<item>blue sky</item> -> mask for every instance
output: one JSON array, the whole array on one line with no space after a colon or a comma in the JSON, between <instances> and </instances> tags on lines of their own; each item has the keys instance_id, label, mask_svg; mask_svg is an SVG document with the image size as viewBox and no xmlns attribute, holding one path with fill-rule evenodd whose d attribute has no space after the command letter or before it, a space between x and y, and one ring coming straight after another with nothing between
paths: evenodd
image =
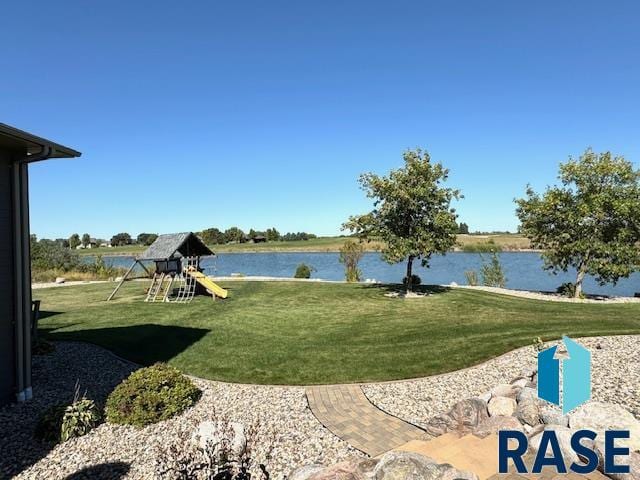
<instances>
[{"instance_id":1,"label":"blue sky","mask_svg":"<svg viewBox=\"0 0 640 480\"><path fill-rule=\"evenodd\" d=\"M538 189L554 181L558 163L590 146L624 155L638 164L640 157L640 31L637 27L640 5L636 2L393 1L288 1L188 2L63 1L10 2L3 6L0 64L1 120L80 150L84 155L78 160L53 160L31 167L31 231L52 238L77 232L105 238L117 232L167 232L233 226L335 234L349 214L366 212L371 205L356 185L362 171L384 172L401 165L401 152L420 145L451 169L450 185L461 188L466 198L457 205L460 216L473 230L516 229L513 198L522 194L528 182Z\"/></svg>"}]
</instances>

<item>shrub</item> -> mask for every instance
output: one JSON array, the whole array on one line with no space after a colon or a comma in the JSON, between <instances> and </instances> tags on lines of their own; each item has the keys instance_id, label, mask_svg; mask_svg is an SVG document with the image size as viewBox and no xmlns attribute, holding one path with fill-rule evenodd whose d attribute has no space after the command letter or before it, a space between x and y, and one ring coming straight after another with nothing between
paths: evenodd
<instances>
[{"instance_id":1,"label":"shrub","mask_svg":"<svg viewBox=\"0 0 640 480\"><path fill-rule=\"evenodd\" d=\"M311 267L303 263L297 266L294 276L294 278L309 279L311 276L311 272L313 271L313 267Z\"/></svg>"},{"instance_id":2,"label":"shrub","mask_svg":"<svg viewBox=\"0 0 640 480\"><path fill-rule=\"evenodd\" d=\"M47 355L53 353L55 350L55 345L52 343L42 339L38 339L34 344L32 348L32 355Z\"/></svg>"},{"instance_id":3,"label":"shrub","mask_svg":"<svg viewBox=\"0 0 640 480\"><path fill-rule=\"evenodd\" d=\"M462 251L470 253L487 253L498 252L502 251L502 247L496 244L493 239L489 239L489 240L485 242L470 243L462 246Z\"/></svg>"},{"instance_id":4,"label":"shrub","mask_svg":"<svg viewBox=\"0 0 640 480\"><path fill-rule=\"evenodd\" d=\"M45 239L38 241L35 236L31 236L31 256L32 268L35 270L54 270L68 271L80 266L80 258L77 252L63 247L57 242L51 240Z\"/></svg>"},{"instance_id":5,"label":"shrub","mask_svg":"<svg viewBox=\"0 0 640 480\"><path fill-rule=\"evenodd\" d=\"M417 275L412 273L411 278L411 285L413 286L417 286L421 284L421 278ZM408 279L405 275L402 282L406 288L407 284Z\"/></svg>"},{"instance_id":6,"label":"shrub","mask_svg":"<svg viewBox=\"0 0 640 480\"><path fill-rule=\"evenodd\" d=\"M141 427L167 419L182 412L193 405L199 399L201 392L189 379L176 369L165 364L158 364L135 371L126 379L118 385L108 397L105 408L107 420L112 423L133 425Z\"/></svg>"},{"instance_id":7,"label":"shrub","mask_svg":"<svg viewBox=\"0 0 640 480\"><path fill-rule=\"evenodd\" d=\"M468 270L470 271L465 271L464 274L466 278L467 284L471 286L477 286L478 284L478 276L476 271L474 270Z\"/></svg>"},{"instance_id":8,"label":"shrub","mask_svg":"<svg viewBox=\"0 0 640 480\"><path fill-rule=\"evenodd\" d=\"M72 438L79 437L86 434L100 423L102 417L99 410L94 401L84 397L79 398L78 391L78 385L75 392L74 399L70 405L60 404L50 407L43 413L38 422L34 435L38 438L45 441L57 443L66 441Z\"/></svg>"},{"instance_id":9,"label":"shrub","mask_svg":"<svg viewBox=\"0 0 640 480\"><path fill-rule=\"evenodd\" d=\"M506 278L499 259L497 253L493 252L491 259L488 263L484 263L481 267L481 273L483 280L483 285L493 287L505 288L506 282Z\"/></svg>"},{"instance_id":10,"label":"shrub","mask_svg":"<svg viewBox=\"0 0 640 480\"><path fill-rule=\"evenodd\" d=\"M559 294L566 297L573 298L575 297L576 286L575 283L570 282L566 282L559 286L556 291ZM585 298L584 293L580 292L579 298Z\"/></svg>"},{"instance_id":11,"label":"shrub","mask_svg":"<svg viewBox=\"0 0 640 480\"><path fill-rule=\"evenodd\" d=\"M361 272L358 267L358 264L364 253L364 249L361 243L350 240L347 240L340 249L339 261L345 265L345 277L347 282L359 282L361 279Z\"/></svg>"}]
</instances>

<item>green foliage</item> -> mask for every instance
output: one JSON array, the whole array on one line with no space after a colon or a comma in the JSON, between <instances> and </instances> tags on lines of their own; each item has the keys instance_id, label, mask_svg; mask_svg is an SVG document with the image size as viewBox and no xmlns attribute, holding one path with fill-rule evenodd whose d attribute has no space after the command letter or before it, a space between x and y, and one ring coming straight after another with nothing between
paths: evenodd
<instances>
[{"instance_id":1,"label":"green foliage","mask_svg":"<svg viewBox=\"0 0 640 480\"><path fill-rule=\"evenodd\" d=\"M80 236L76 233L73 233L69 238L68 242L71 249L74 249L81 244Z\"/></svg>"},{"instance_id":2,"label":"green foliage","mask_svg":"<svg viewBox=\"0 0 640 480\"><path fill-rule=\"evenodd\" d=\"M458 233L461 234L469 234L469 228L467 223L461 222L458 226Z\"/></svg>"},{"instance_id":3,"label":"green foliage","mask_svg":"<svg viewBox=\"0 0 640 480\"><path fill-rule=\"evenodd\" d=\"M297 266L294 276L294 278L309 279L311 276L312 271L314 270L313 267L307 265L303 263L302 263Z\"/></svg>"},{"instance_id":4,"label":"green foliage","mask_svg":"<svg viewBox=\"0 0 640 480\"><path fill-rule=\"evenodd\" d=\"M32 355L47 355L53 353L55 350L55 345L52 343L42 339L38 339L32 346Z\"/></svg>"},{"instance_id":5,"label":"green foliage","mask_svg":"<svg viewBox=\"0 0 640 480\"><path fill-rule=\"evenodd\" d=\"M476 271L474 270L469 270L464 272L465 277L468 285L473 286L477 286L478 284L478 276Z\"/></svg>"},{"instance_id":6,"label":"green foliage","mask_svg":"<svg viewBox=\"0 0 640 480\"><path fill-rule=\"evenodd\" d=\"M267 241L276 241L280 240L281 236L277 229L275 227L273 228L268 228L265 233L265 235L267 239Z\"/></svg>"},{"instance_id":7,"label":"green foliage","mask_svg":"<svg viewBox=\"0 0 640 480\"><path fill-rule=\"evenodd\" d=\"M87 247L91 242L91 238L89 234L87 233L82 234L81 243L84 247Z\"/></svg>"},{"instance_id":8,"label":"green foliage","mask_svg":"<svg viewBox=\"0 0 640 480\"><path fill-rule=\"evenodd\" d=\"M110 243L113 246L124 246L132 244L133 242L131 237L129 233L123 232L124 233L119 233L115 235L111 238Z\"/></svg>"},{"instance_id":9,"label":"green foliage","mask_svg":"<svg viewBox=\"0 0 640 480\"><path fill-rule=\"evenodd\" d=\"M361 238L369 240L379 239L385 242L381 252L383 259L389 263L397 263L407 259L407 275L410 279L413 260L420 259L423 266L427 266L431 257L435 252L444 254L455 245L458 228L455 211L450 205L452 200L461 198L459 191L441 186L448 178L448 170L439 163L432 163L429 154L419 149L406 151L403 155L405 166L399 169L392 170L388 176L381 176L371 173L365 173L360 178L360 183L368 198L374 199L374 209L365 215L353 216L342 226ZM407 290L411 290L411 283L407 283Z\"/></svg>"},{"instance_id":10,"label":"green foliage","mask_svg":"<svg viewBox=\"0 0 640 480\"><path fill-rule=\"evenodd\" d=\"M502 251L502 246L496 244L493 239L489 239L489 240L485 242L471 243L462 245L462 251L470 253L487 253L498 252Z\"/></svg>"},{"instance_id":11,"label":"green foliage","mask_svg":"<svg viewBox=\"0 0 640 480\"><path fill-rule=\"evenodd\" d=\"M240 228L236 227L232 227L224 231L224 237L226 243L241 243L246 240L246 236L244 232Z\"/></svg>"},{"instance_id":12,"label":"green foliage","mask_svg":"<svg viewBox=\"0 0 640 480\"><path fill-rule=\"evenodd\" d=\"M534 351L536 354L542 351L545 347L545 343L542 339L541 337L536 337L532 340L532 344Z\"/></svg>"},{"instance_id":13,"label":"green foliage","mask_svg":"<svg viewBox=\"0 0 640 480\"><path fill-rule=\"evenodd\" d=\"M483 262L480 270L482 278L483 285L493 287L505 288L506 283L506 279L497 253L493 252L491 258L488 263Z\"/></svg>"},{"instance_id":14,"label":"green foliage","mask_svg":"<svg viewBox=\"0 0 640 480\"><path fill-rule=\"evenodd\" d=\"M317 238L316 234L312 234L305 232L301 232L293 233L295 232L290 232L280 237L280 240L287 241L308 241L306 240Z\"/></svg>"},{"instance_id":15,"label":"green foliage","mask_svg":"<svg viewBox=\"0 0 640 480\"><path fill-rule=\"evenodd\" d=\"M150 367L143 368L134 372L114 389L107 399L105 410L108 421L117 424L126 424L141 427L168 419L194 405L201 395L201 391L185 376L176 369L165 364L158 363Z\"/></svg>"},{"instance_id":16,"label":"green foliage","mask_svg":"<svg viewBox=\"0 0 640 480\"><path fill-rule=\"evenodd\" d=\"M421 284L422 282L421 277L415 274L411 274L411 285L413 286L417 286ZM408 282L408 277L405 276L402 281L403 285L407 286Z\"/></svg>"},{"instance_id":17,"label":"green foliage","mask_svg":"<svg viewBox=\"0 0 640 480\"><path fill-rule=\"evenodd\" d=\"M584 298L584 293L580 292L576 296L576 284L571 282L566 282L559 286L556 291L557 293L570 298Z\"/></svg>"},{"instance_id":18,"label":"green foliage","mask_svg":"<svg viewBox=\"0 0 640 480\"><path fill-rule=\"evenodd\" d=\"M345 277L347 282L359 282L361 279L361 272L358 267L359 262L364 254L364 249L362 243L351 240L347 240L340 249L339 260L345 267Z\"/></svg>"},{"instance_id":19,"label":"green foliage","mask_svg":"<svg viewBox=\"0 0 640 480\"><path fill-rule=\"evenodd\" d=\"M209 245L222 244L226 243L225 240L225 235L222 231L217 228L213 227L213 228L206 229L199 233L200 238L202 239L205 244Z\"/></svg>"},{"instance_id":20,"label":"green foliage","mask_svg":"<svg viewBox=\"0 0 640 480\"><path fill-rule=\"evenodd\" d=\"M137 237L136 239L136 243L141 245L150 246L158 237L158 235L154 233L140 233Z\"/></svg>"},{"instance_id":21,"label":"green foliage","mask_svg":"<svg viewBox=\"0 0 640 480\"><path fill-rule=\"evenodd\" d=\"M56 269L64 272L76 268L80 265L80 258L77 252L71 250L63 247L58 242L47 239L42 239L38 241L34 234L31 237L31 256L32 268L35 270L43 270Z\"/></svg>"},{"instance_id":22,"label":"green foliage","mask_svg":"<svg viewBox=\"0 0 640 480\"><path fill-rule=\"evenodd\" d=\"M562 185L550 187L541 195L528 188L525 198L516 200L522 233L529 238L533 247L542 249L545 268L554 272L567 271L571 266L577 270L574 295L580 296L585 275L593 275L602 284L615 283L621 278L628 277L640 264L640 251L637 246L640 241L640 171L634 169L632 163L619 156L613 157L609 151L598 155L589 148L579 159L560 164L559 179Z\"/></svg>"},{"instance_id":23,"label":"green foliage","mask_svg":"<svg viewBox=\"0 0 640 480\"><path fill-rule=\"evenodd\" d=\"M61 404L55 405L49 408L43 413L38 422L34 434L35 437L44 441L57 443L66 441L70 439L84 435L97 426L100 422L102 417L98 408L93 401L85 397L79 398L77 389L73 402L69 405Z\"/></svg>"}]
</instances>

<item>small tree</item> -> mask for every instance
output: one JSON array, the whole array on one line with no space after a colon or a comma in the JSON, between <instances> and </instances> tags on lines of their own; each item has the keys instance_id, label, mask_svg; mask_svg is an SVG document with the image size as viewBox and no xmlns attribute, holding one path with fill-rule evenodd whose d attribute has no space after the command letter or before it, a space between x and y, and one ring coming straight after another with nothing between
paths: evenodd
<instances>
[{"instance_id":1,"label":"small tree","mask_svg":"<svg viewBox=\"0 0 640 480\"><path fill-rule=\"evenodd\" d=\"M364 249L361 243L350 240L346 240L340 249L339 261L345 266L345 277L347 282L359 282L361 279L361 272L358 267L358 264L364 253Z\"/></svg>"},{"instance_id":2,"label":"small tree","mask_svg":"<svg viewBox=\"0 0 640 480\"><path fill-rule=\"evenodd\" d=\"M81 243L80 237L76 232L69 237L69 246L72 250L73 249L77 248Z\"/></svg>"},{"instance_id":3,"label":"small tree","mask_svg":"<svg viewBox=\"0 0 640 480\"><path fill-rule=\"evenodd\" d=\"M494 251L488 263L483 263L480 270L482 277L483 285L491 287L495 287L504 288L506 284L506 278L497 253Z\"/></svg>"},{"instance_id":4,"label":"small tree","mask_svg":"<svg viewBox=\"0 0 640 480\"><path fill-rule=\"evenodd\" d=\"M91 238L89 234L87 233L86 233L82 235L81 244L82 242L83 247L87 247L91 242Z\"/></svg>"},{"instance_id":5,"label":"small tree","mask_svg":"<svg viewBox=\"0 0 640 480\"><path fill-rule=\"evenodd\" d=\"M150 246L158 237L158 235L153 233L140 233L136 238L136 243L141 245Z\"/></svg>"},{"instance_id":6,"label":"small tree","mask_svg":"<svg viewBox=\"0 0 640 480\"><path fill-rule=\"evenodd\" d=\"M407 263L406 276L409 280L406 285L407 292L412 291L412 269L414 260L420 259L423 266L428 266L431 256L435 253L445 253L455 245L458 228L455 211L450 205L451 200L461 198L460 191L441 186L447 180L449 171L439 163L432 163L428 153L419 149L406 151L403 155L405 164L403 168L392 170L388 176L382 177L372 173L365 173L360 178L360 182L368 197L374 199L374 209L368 214L352 217L342 226L356 233L358 237L369 240L381 239L386 243L381 252L383 259L390 263L397 263L406 259Z\"/></svg>"},{"instance_id":7,"label":"small tree","mask_svg":"<svg viewBox=\"0 0 640 480\"><path fill-rule=\"evenodd\" d=\"M528 186L526 198L516 200L518 216L521 222L521 230L530 240L533 247L543 249L544 268L554 272L565 271L571 266L577 270L574 294L576 298L582 295L583 281L587 274L594 275L600 284L611 282L615 284L620 278L627 277L640 265L640 251L637 246L640 241L640 172L634 169L632 163L621 157L613 157L609 151L598 155L589 149L577 160L572 159L560 165L559 179L562 185L547 188L543 195L537 194Z\"/></svg>"},{"instance_id":8,"label":"small tree","mask_svg":"<svg viewBox=\"0 0 640 480\"><path fill-rule=\"evenodd\" d=\"M240 228L236 227L231 227L224 232L224 236L227 243L231 242L235 242L239 243L244 242L245 238L246 238L244 232Z\"/></svg>"},{"instance_id":9,"label":"small tree","mask_svg":"<svg viewBox=\"0 0 640 480\"><path fill-rule=\"evenodd\" d=\"M217 228L213 227L208 229L203 230L199 235L205 244L209 245L220 244L225 244L225 237L224 233Z\"/></svg>"},{"instance_id":10,"label":"small tree","mask_svg":"<svg viewBox=\"0 0 640 480\"><path fill-rule=\"evenodd\" d=\"M131 234L126 233L119 233L115 235L111 238L110 243L113 246L124 246L129 245L132 243L132 239L130 235Z\"/></svg>"}]
</instances>

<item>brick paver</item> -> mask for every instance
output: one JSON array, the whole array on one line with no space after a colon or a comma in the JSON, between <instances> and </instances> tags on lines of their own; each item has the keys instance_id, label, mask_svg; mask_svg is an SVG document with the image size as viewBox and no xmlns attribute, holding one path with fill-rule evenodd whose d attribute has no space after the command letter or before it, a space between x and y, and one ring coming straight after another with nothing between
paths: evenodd
<instances>
[{"instance_id":1,"label":"brick paver","mask_svg":"<svg viewBox=\"0 0 640 480\"><path fill-rule=\"evenodd\" d=\"M312 386L305 389L310 409L318 420L334 434L356 448L373 457L377 456L415 439L424 438L425 433L422 429L401 420L378 409L367 399L359 385L349 385L327 386Z\"/></svg>"}]
</instances>

